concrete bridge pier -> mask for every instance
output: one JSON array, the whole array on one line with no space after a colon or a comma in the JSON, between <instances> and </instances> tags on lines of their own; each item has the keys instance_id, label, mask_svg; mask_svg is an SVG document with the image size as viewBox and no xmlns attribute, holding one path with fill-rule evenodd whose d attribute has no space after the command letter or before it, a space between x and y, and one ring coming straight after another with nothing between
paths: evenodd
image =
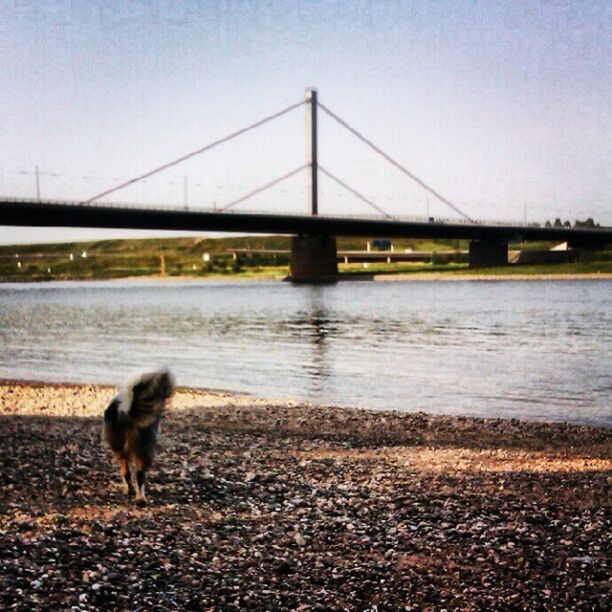
<instances>
[{"instance_id":1,"label":"concrete bridge pier","mask_svg":"<svg viewBox=\"0 0 612 612\"><path fill-rule=\"evenodd\" d=\"M334 236L324 235L315 236L303 235L292 237L289 281L296 283L309 283L313 284L324 283L336 283L338 274L336 240Z\"/></svg>"},{"instance_id":2,"label":"concrete bridge pier","mask_svg":"<svg viewBox=\"0 0 612 612\"><path fill-rule=\"evenodd\" d=\"M486 240L472 240L469 245L469 268L475 268L493 267L506 266L508 263L508 244L505 240L488 239Z\"/></svg>"}]
</instances>

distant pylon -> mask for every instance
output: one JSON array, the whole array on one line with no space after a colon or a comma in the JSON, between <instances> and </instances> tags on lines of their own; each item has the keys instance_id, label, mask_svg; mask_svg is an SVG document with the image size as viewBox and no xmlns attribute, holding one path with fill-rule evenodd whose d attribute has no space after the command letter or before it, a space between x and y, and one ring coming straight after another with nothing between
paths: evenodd
<instances>
[{"instance_id":1,"label":"distant pylon","mask_svg":"<svg viewBox=\"0 0 612 612\"><path fill-rule=\"evenodd\" d=\"M317 90L309 87L306 91L306 128L307 150L307 164L310 168L310 193L311 215L318 215L318 171L317 148Z\"/></svg>"}]
</instances>

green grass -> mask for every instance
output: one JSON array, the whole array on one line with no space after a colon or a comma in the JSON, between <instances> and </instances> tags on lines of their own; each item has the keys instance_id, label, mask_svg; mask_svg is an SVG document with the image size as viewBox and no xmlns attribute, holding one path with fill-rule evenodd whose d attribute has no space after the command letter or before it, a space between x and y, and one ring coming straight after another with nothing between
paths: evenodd
<instances>
[{"instance_id":1,"label":"green grass","mask_svg":"<svg viewBox=\"0 0 612 612\"><path fill-rule=\"evenodd\" d=\"M289 254L240 256L234 261L228 249L264 249L289 250L291 238L284 236L243 236L227 238L183 238L116 240L47 244L0 246L0 281L24 281L109 279L136 276L159 276L163 257L166 277L189 276L199 278L281 278L288 274ZM612 252L589 253L582 263L571 264L521 266L469 270L466 263L370 263L366 269L360 264L339 265L342 277L370 276L376 274L418 274L424 272L438 272L448 274L504 275L519 274L572 274L612 272ZM447 240L439 241L402 239L393 241L394 250L436 251L454 249L468 249L467 241ZM338 250L365 250L367 242L374 239L354 238L337 238ZM207 252L212 260L208 263L202 258ZM80 257L85 250L87 258Z\"/></svg>"},{"instance_id":2,"label":"green grass","mask_svg":"<svg viewBox=\"0 0 612 612\"><path fill-rule=\"evenodd\" d=\"M342 276L354 276L384 274L417 274L425 272L447 272L468 270L467 264L458 264L454 263L444 264L420 263L369 263L365 268L362 263L344 264L339 265L339 271Z\"/></svg>"}]
</instances>

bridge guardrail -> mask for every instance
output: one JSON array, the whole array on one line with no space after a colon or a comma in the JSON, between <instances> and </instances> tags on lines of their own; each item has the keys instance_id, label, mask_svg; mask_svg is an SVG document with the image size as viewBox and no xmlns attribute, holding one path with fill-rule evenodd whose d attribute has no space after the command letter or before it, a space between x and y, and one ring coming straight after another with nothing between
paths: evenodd
<instances>
[{"instance_id":1,"label":"bridge guardrail","mask_svg":"<svg viewBox=\"0 0 612 612\"><path fill-rule=\"evenodd\" d=\"M77 201L54 199L46 199L37 202L41 204L72 206L80 206L121 209L136 209L178 212L182 211L234 215L246 214L257 215L279 215L299 218L312 216L304 213L288 212L276 212L261 210L244 209L236 210L220 210L216 208L199 207L179 205L159 205L148 203L114 202L100 202L89 204ZM422 223L433 222L466 225L485 225L519 227L523 227L524 223L515 220L483 219L468 220L463 218L435 217L430 217L415 215L394 215L391 221ZM318 217L331 219L340 217L349 219L384 220L383 215L319 213ZM15 202L34 203L31 198L19 197L0 197L0 202ZM541 227L542 223L532 222L528 227Z\"/></svg>"}]
</instances>

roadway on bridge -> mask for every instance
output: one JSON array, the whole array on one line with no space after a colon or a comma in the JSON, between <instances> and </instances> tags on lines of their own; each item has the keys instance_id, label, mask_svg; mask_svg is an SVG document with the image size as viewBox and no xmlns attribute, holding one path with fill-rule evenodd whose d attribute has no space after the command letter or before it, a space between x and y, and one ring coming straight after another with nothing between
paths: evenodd
<instances>
[{"instance_id":1,"label":"roadway on bridge","mask_svg":"<svg viewBox=\"0 0 612 612\"><path fill-rule=\"evenodd\" d=\"M93 205L74 202L43 202L28 200L0 200L0 226L71 227L222 232L299 235L339 236L404 238L463 239L490 242L554 241L567 242L573 246L602 247L612 241L612 228L539 227L530 225L499 225L494 223L417 221L397 219L365 218L313 215L298 215L161 209L149 207L130 207L118 204Z\"/></svg>"}]
</instances>

